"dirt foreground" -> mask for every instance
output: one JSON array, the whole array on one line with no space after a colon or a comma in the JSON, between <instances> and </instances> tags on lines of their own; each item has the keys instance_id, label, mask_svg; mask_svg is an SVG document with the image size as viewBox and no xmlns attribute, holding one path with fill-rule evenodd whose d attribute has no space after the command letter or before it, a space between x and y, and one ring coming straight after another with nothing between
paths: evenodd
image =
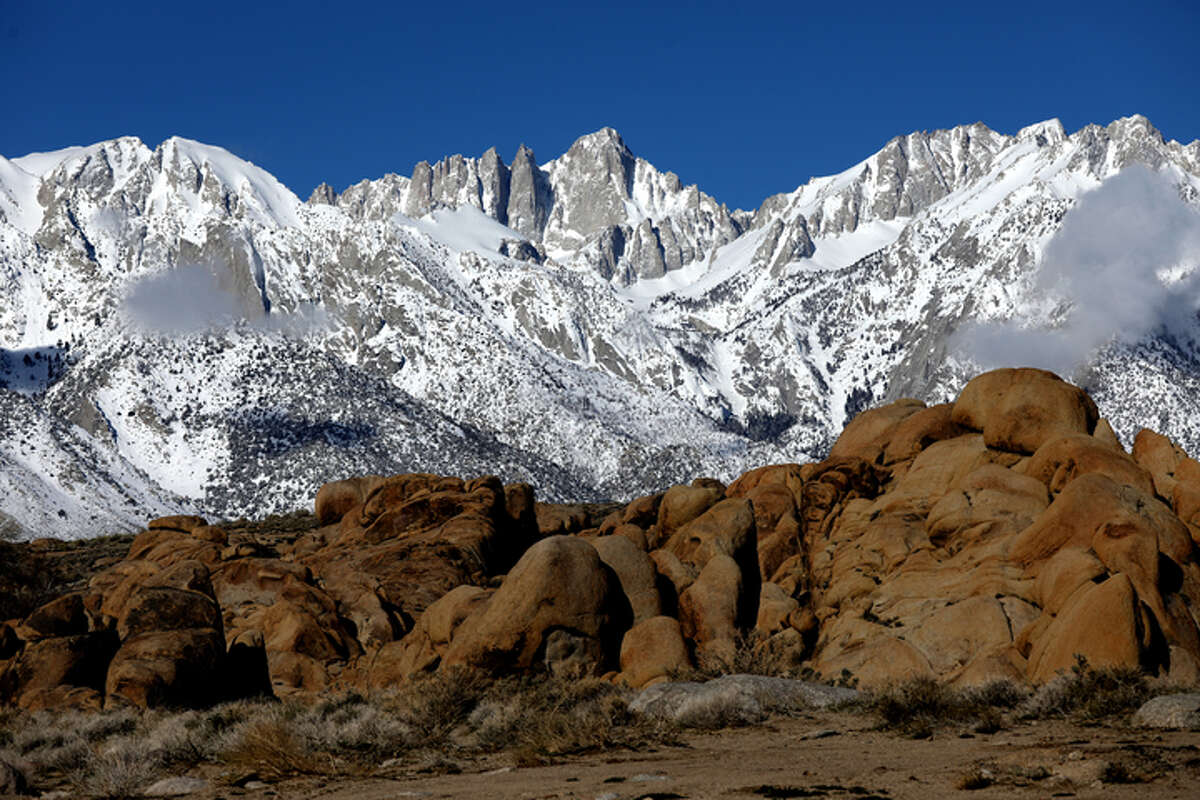
<instances>
[{"instance_id":1,"label":"dirt foreground","mask_svg":"<svg viewBox=\"0 0 1200 800\"><path fill-rule=\"evenodd\" d=\"M545 766L520 766L512 753L458 762L447 754L440 762L380 768L373 776L328 778L306 777L265 785L250 781L241 787L212 788L190 796L201 800L224 798L320 798L324 800L392 800L396 798L445 798L645 800L740 798L888 798L892 800L928 800L941 797L1016 798L1078 797L1194 800L1200 797L1200 732L1148 731L1119 727L1087 726L1061 721L1023 723L991 735L942 730L923 740L871 729L871 721L860 715L830 712L775 719L768 724L709 733L684 733L679 745L644 752L610 751L573 757Z\"/></svg>"}]
</instances>

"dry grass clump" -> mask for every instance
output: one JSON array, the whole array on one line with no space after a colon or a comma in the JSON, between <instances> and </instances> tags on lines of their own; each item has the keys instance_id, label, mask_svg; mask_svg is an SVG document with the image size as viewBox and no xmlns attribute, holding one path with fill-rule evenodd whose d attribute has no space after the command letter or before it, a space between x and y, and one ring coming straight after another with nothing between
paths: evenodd
<instances>
[{"instance_id":1,"label":"dry grass clump","mask_svg":"<svg viewBox=\"0 0 1200 800\"><path fill-rule=\"evenodd\" d=\"M460 668L419 676L404 686L380 695L377 699L381 707L411 727L411 747L435 745L445 742L453 731L461 726L493 687L495 682L484 674L475 670Z\"/></svg>"},{"instance_id":2,"label":"dry grass clump","mask_svg":"<svg viewBox=\"0 0 1200 800\"><path fill-rule=\"evenodd\" d=\"M606 748L638 748L674 740L674 727L629 712L629 691L600 680L553 681L526 676L497 681L484 696L466 719L466 741L485 751L512 749L525 762L535 762L562 755Z\"/></svg>"},{"instance_id":3,"label":"dry grass clump","mask_svg":"<svg viewBox=\"0 0 1200 800\"><path fill-rule=\"evenodd\" d=\"M69 785L82 796L107 799L127 798L139 795L144 788L160 776L162 767L160 760L151 752L142 747L117 746L91 755L84 764L70 771L67 778Z\"/></svg>"},{"instance_id":4,"label":"dry grass clump","mask_svg":"<svg viewBox=\"0 0 1200 800\"><path fill-rule=\"evenodd\" d=\"M929 678L922 677L895 684L868 695L861 705L880 716L882 728L901 731L915 738L927 738L938 728L956 724L972 724L977 733L993 733L1003 728L1005 721L1004 713L1014 709L1027 697L1021 688L1007 681L997 681L978 687L956 689Z\"/></svg>"},{"instance_id":5,"label":"dry grass clump","mask_svg":"<svg viewBox=\"0 0 1200 800\"><path fill-rule=\"evenodd\" d=\"M276 780L298 774L338 774L347 771L332 758L319 759L309 743L303 741L284 719L261 719L251 723L244 729L236 742L224 753L224 762L236 770L241 770L269 780Z\"/></svg>"},{"instance_id":6,"label":"dry grass clump","mask_svg":"<svg viewBox=\"0 0 1200 800\"><path fill-rule=\"evenodd\" d=\"M1084 656L1076 656L1076 662L1070 673L1060 676L1041 687L1022 707L1022 715L1028 718L1068 717L1085 722L1097 722L1130 714L1152 697L1153 690L1148 679L1139 669L1131 667L1091 668Z\"/></svg>"},{"instance_id":7,"label":"dry grass clump","mask_svg":"<svg viewBox=\"0 0 1200 800\"><path fill-rule=\"evenodd\" d=\"M958 690L926 677L896 684L868 695L861 706L881 716L881 727L900 731L915 737L930 736L935 729L948 725L972 723L976 733L992 733L1002 729L1010 717L1024 719L1069 718L1081 722L1099 722L1129 715L1150 698L1153 690L1147 677L1136 668L1091 668L1083 657L1079 657L1070 673L1059 677L1032 693L1010 682L998 681L980 687Z\"/></svg>"},{"instance_id":8,"label":"dry grass clump","mask_svg":"<svg viewBox=\"0 0 1200 800\"><path fill-rule=\"evenodd\" d=\"M734 639L734 649L730 657L725 657L709 654L698 656L697 666L678 671L671 675L671 680L703 681L733 674L746 674L817 681L819 677L803 661L803 655L807 652L799 633L793 641L769 636L757 630L746 632L739 632Z\"/></svg>"}]
</instances>

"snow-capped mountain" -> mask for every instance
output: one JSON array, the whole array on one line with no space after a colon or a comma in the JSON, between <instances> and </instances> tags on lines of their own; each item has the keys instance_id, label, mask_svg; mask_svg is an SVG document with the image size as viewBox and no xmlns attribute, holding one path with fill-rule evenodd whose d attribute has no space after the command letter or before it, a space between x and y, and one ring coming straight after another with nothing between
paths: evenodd
<instances>
[{"instance_id":1,"label":"snow-capped mountain","mask_svg":"<svg viewBox=\"0 0 1200 800\"><path fill-rule=\"evenodd\" d=\"M1136 162L1158 169L1183 204L1200 197L1200 143L1166 142L1144 117L1133 117L1067 134L1056 120L1003 136L980 124L895 138L863 163L767 199L757 211L733 210L637 157L611 128L582 137L562 156L542 164L524 147L507 165L493 149L477 159L457 156L337 191L323 184L304 203L271 175L219 148L173 137L152 150L134 137L0 161L0 427L0 523L28 535L97 535L176 508L230 517L301 507L324 480L370 472L429 471L531 480L548 497L628 497L704 473L727 479L753 465L821 456L848 418L867 405L907 394L934 402L954 394L979 360L961 335L969 324L987 320L1070 326L1071 297L1050 307L1037 277L1041 258L1078 198ZM1076 373L1124 438L1147 423L1200 450L1200 360L1189 338L1148 324L1143 335L1106 344Z\"/></svg>"}]
</instances>

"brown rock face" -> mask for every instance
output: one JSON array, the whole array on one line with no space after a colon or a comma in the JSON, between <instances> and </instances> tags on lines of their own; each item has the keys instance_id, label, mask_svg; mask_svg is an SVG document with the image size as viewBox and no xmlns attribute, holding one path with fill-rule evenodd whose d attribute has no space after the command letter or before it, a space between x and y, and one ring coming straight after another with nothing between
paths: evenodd
<instances>
[{"instance_id":1,"label":"brown rock face","mask_svg":"<svg viewBox=\"0 0 1200 800\"><path fill-rule=\"evenodd\" d=\"M148 530L169 530L191 534L196 528L208 525L202 517L190 515L176 515L151 520L147 526Z\"/></svg>"},{"instance_id":2,"label":"brown rock face","mask_svg":"<svg viewBox=\"0 0 1200 800\"><path fill-rule=\"evenodd\" d=\"M394 641L384 646L376 655L370 667L369 682L372 688L381 688L398 684L414 675L435 670L440 664L455 632L466 619L490 598L493 592L476 586L462 585L452 590L430 606L421 617L411 633L402 640Z\"/></svg>"},{"instance_id":3,"label":"brown rock face","mask_svg":"<svg viewBox=\"0 0 1200 800\"><path fill-rule=\"evenodd\" d=\"M1082 474L1097 473L1107 476L1117 483L1136 488L1146 494L1154 494L1154 484L1150 474L1122 450L1116 449L1094 437L1081 434L1074 434L1047 440L1033 455L1024 470L1026 474L1043 482L1052 494L1058 494L1068 484Z\"/></svg>"},{"instance_id":4,"label":"brown rock face","mask_svg":"<svg viewBox=\"0 0 1200 800\"><path fill-rule=\"evenodd\" d=\"M1070 669L1080 654L1093 666L1136 666L1140 655L1143 623L1139 617L1133 585L1127 576L1119 573L1099 584L1089 582L1080 587L1066 602L1064 607L1035 645L1029 659L1028 671L1033 680L1040 683Z\"/></svg>"},{"instance_id":5,"label":"brown rock face","mask_svg":"<svg viewBox=\"0 0 1200 800\"><path fill-rule=\"evenodd\" d=\"M1100 418L1095 403L1082 390L1065 382L1053 373L1034 369L998 369L979 376L968 383L954 404L952 421L968 428L982 432L987 446L1001 450L1031 454L1051 438L1076 433L1091 434Z\"/></svg>"},{"instance_id":6,"label":"brown rock face","mask_svg":"<svg viewBox=\"0 0 1200 800\"><path fill-rule=\"evenodd\" d=\"M74 592L62 596L37 609L18 625L15 631L17 637L28 642L32 642L44 639L85 634L96 627L92 616L85 607L83 593Z\"/></svg>"},{"instance_id":7,"label":"brown rock face","mask_svg":"<svg viewBox=\"0 0 1200 800\"><path fill-rule=\"evenodd\" d=\"M755 625L761 582L757 553L757 540L753 507L748 500L731 498L718 503L686 525L678 529L664 548L673 553L682 562L700 570L701 577L712 560L719 556L727 558L736 570L737 595L731 599L734 615L731 621L735 629L749 629ZM732 575L726 565L720 569L730 580L722 579L722 586L733 588Z\"/></svg>"},{"instance_id":8,"label":"brown rock face","mask_svg":"<svg viewBox=\"0 0 1200 800\"><path fill-rule=\"evenodd\" d=\"M590 541L602 560L616 574L622 590L632 610L634 623L638 623L663 613L658 588L657 574L654 562L627 537L616 535L598 537Z\"/></svg>"},{"instance_id":9,"label":"brown rock face","mask_svg":"<svg viewBox=\"0 0 1200 800\"><path fill-rule=\"evenodd\" d=\"M397 631L407 630L424 609L455 586L467 583L479 585L506 571L538 536L531 489L521 484L506 488L493 476L465 483L459 479L428 475L406 475L385 479L374 488L360 509L343 516L336 540L302 559L330 587L348 586L348 576L355 576L356 588L338 598L344 606L361 606L360 616L380 619L379 626L368 626L373 632L372 650L386 636L381 615L370 595L378 597L380 610L392 617L391 626Z\"/></svg>"},{"instance_id":10,"label":"brown rock face","mask_svg":"<svg viewBox=\"0 0 1200 800\"><path fill-rule=\"evenodd\" d=\"M219 631L210 628L148 632L139 634L123 642L109 666L105 685L106 707L125 703L140 707L200 707L212 704L221 698L223 690L219 679L223 672L225 649L224 641Z\"/></svg>"},{"instance_id":11,"label":"brown rock face","mask_svg":"<svg viewBox=\"0 0 1200 800\"><path fill-rule=\"evenodd\" d=\"M728 555L717 553L707 560L697 579L679 597L679 615L681 628L685 636L695 643L697 657L703 664L732 665L736 654L736 637L739 627L739 607L748 591L743 583L743 574L737 563Z\"/></svg>"},{"instance_id":12,"label":"brown rock face","mask_svg":"<svg viewBox=\"0 0 1200 800\"><path fill-rule=\"evenodd\" d=\"M336 481L324 484L319 490L314 501L314 509L318 522L323 525L338 523L345 514L364 503L370 492L384 480L378 476L372 475Z\"/></svg>"},{"instance_id":13,"label":"brown rock face","mask_svg":"<svg viewBox=\"0 0 1200 800\"><path fill-rule=\"evenodd\" d=\"M772 576L790 555L796 552L800 545L804 479L801 466L792 464L760 468L746 474L729 486L728 497L743 497L750 501L754 514L760 575Z\"/></svg>"},{"instance_id":14,"label":"brown rock face","mask_svg":"<svg viewBox=\"0 0 1200 800\"><path fill-rule=\"evenodd\" d=\"M857 458L873 463L880 461L893 432L899 424L911 416L926 409L924 402L911 399L903 399L889 405L861 412L848 424L831 449L829 459Z\"/></svg>"},{"instance_id":15,"label":"brown rock face","mask_svg":"<svg viewBox=\"0 0 1200 800\"><path fill-rule=\"evenodd\" d=\"M104 686L106 669L117 648L117 638L108 631L88 634L72 635L42 639L26 644L22 652L0 677L0 700L30 709L43 706L45 698L39 695L52 690L87 689L98 697Z\"/></svg>"},{"instance_id":16,"label":"brown rock face","mask_svg":"<svg viewBox=\"0 0 1200 800\"><path fill-rule=\"evenodd\" d=\"M678 620L671 617L658 616L641 621L630 629L623 638L620 651L621 678L632 687L639 688L668 679L673 675L685 670L691 665Z\"/></svg>"},{"instance_id":17,"label":"brown rock face","mask_svg":"<svg viewBox=\"0 0 1200 800\"><path fill-rule=\"evenodd\" d=\"M966 684L1001 678L1043 681L1073 664L1077 652L1096 664L1133 666L1186 674L1200 650L1200 631L1190 610L1200 584L1194 536L1177 509L1200 510L1200 480L1192 507L1185 491L1174 491L1192 467L1174 447L1143 433L1131 459L1112 435L1091 436L1099 415L1087 395L1050 374L1031 370L1001 370L972 380L952 407L951 420L966 433L940 423L939 434L922 439L901 431L922 429L931 410L889 407L848 432L838 454L857 453L887 471L873 479L838 462L803 467L801 543L770 578L778 588L765 593L761 626L778 627L789 598L807 599L820 627L808 663L830 678L848 669L864 686L921 674ZM1153 496L1170 479L1175 509ZM821 481L834 463L841 469Z\"/></svg>"},{"instance_id":18,"label":"brown rock face","mask_svg":"<svg viewBox=\"0 0 1200 800\"><path fill-rule=\"evenodd\" d=\"M649 546L654 549L670 539L678 529L700 516L721 499L724 493L722 489L711 486L674 486L664 494L659 505L656 532L652 534Z\"/></svg>"},{"instance_id":19,"label":"brown rock face","mask_svg":"<svg viewBox=\"0 0 1200 800\"><path fill-rule=\"evenodd\" d=\"M883 464L890 465L909 460L936 442L955 437L967 432L962 426L953 420L953 404L945 403L921 410L902 420L891 432L883 452Z\"/></svg>"},{"instance_id":20,"label":"brown rock face","mask_svg":"<svg viewBox=\"0 0 1200 800\"><path fill-rule=\"evenodd\" d=\"M1135 437L1132 450L1133 459L1152 475L1156 492L1163 498L1172 498L1176 482L1175 472L1178 466L1187 458L1186 454L1166 437L1148 429L1142 429Z\"/></svg>"},{"instance_id":21,"label":"brown rock face","mask_svg":"<svg viewBox=\"0 0 1200 800\"><path fill-rule=\"evenodd\" d=\"M117 634L123 641L131 637L152 631L183 630L193 628L208 628L220 631L222 627L221 613L216 601L210 596L200 592L166 586L144 586L134 592L117 621Z\"/></svg>"},{"instance_id":22,"label":"brown rock face","mask_svg":"<svg viewBox=\"0 0 1200 800\"><path fill-rule=\"evenodd\" d=\"M632 621L632 612L613 572L604 566L594 547L582 539L560 535L540 541L526 552L491 598L462 622L442 660L446 667L461 664L494 671L526 669L540 662L553 670L559 661L570 671L597 675L616 665L620 638Z\"/></svg>"}]
</instances>

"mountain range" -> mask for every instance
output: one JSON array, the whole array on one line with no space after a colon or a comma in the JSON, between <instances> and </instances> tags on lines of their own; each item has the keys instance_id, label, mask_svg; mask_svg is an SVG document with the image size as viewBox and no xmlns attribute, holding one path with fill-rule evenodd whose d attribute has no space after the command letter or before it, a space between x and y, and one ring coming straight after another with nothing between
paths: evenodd
<instances>
[{"instance_id":1,"label":"mountain range","mask_svg":"<svg viewBox=\"0 0 1200 800\"><path fill-rule=\"evenodd\" d=\"M0 161L0 527L22 538L91 536L141 526L147 517L180 511L227 519L293 509L329 479L367 473L493 474L532 482L550 499L627 499L703 473L727 480L754 466L821 458L849 418L871 405L906 396L941 403L990 359L1023 363L1055 355L1125 441L1148 424L1194 451L1200 448L1200 355L1191 280L1200 191L1200 143L1169 142L1142 116L1072 132L1053 119L1006 136L979 124L901 136L841 174L811 180L751 211L734 209L637 157L612 128L581 137L566 153L542 164L525 146L507 163L492 149L475 159L458 155L337 191L323 184L304 202L270 174L220 148L174 137L153 148L131 137Z\"/></svg>"}]
</instances>

